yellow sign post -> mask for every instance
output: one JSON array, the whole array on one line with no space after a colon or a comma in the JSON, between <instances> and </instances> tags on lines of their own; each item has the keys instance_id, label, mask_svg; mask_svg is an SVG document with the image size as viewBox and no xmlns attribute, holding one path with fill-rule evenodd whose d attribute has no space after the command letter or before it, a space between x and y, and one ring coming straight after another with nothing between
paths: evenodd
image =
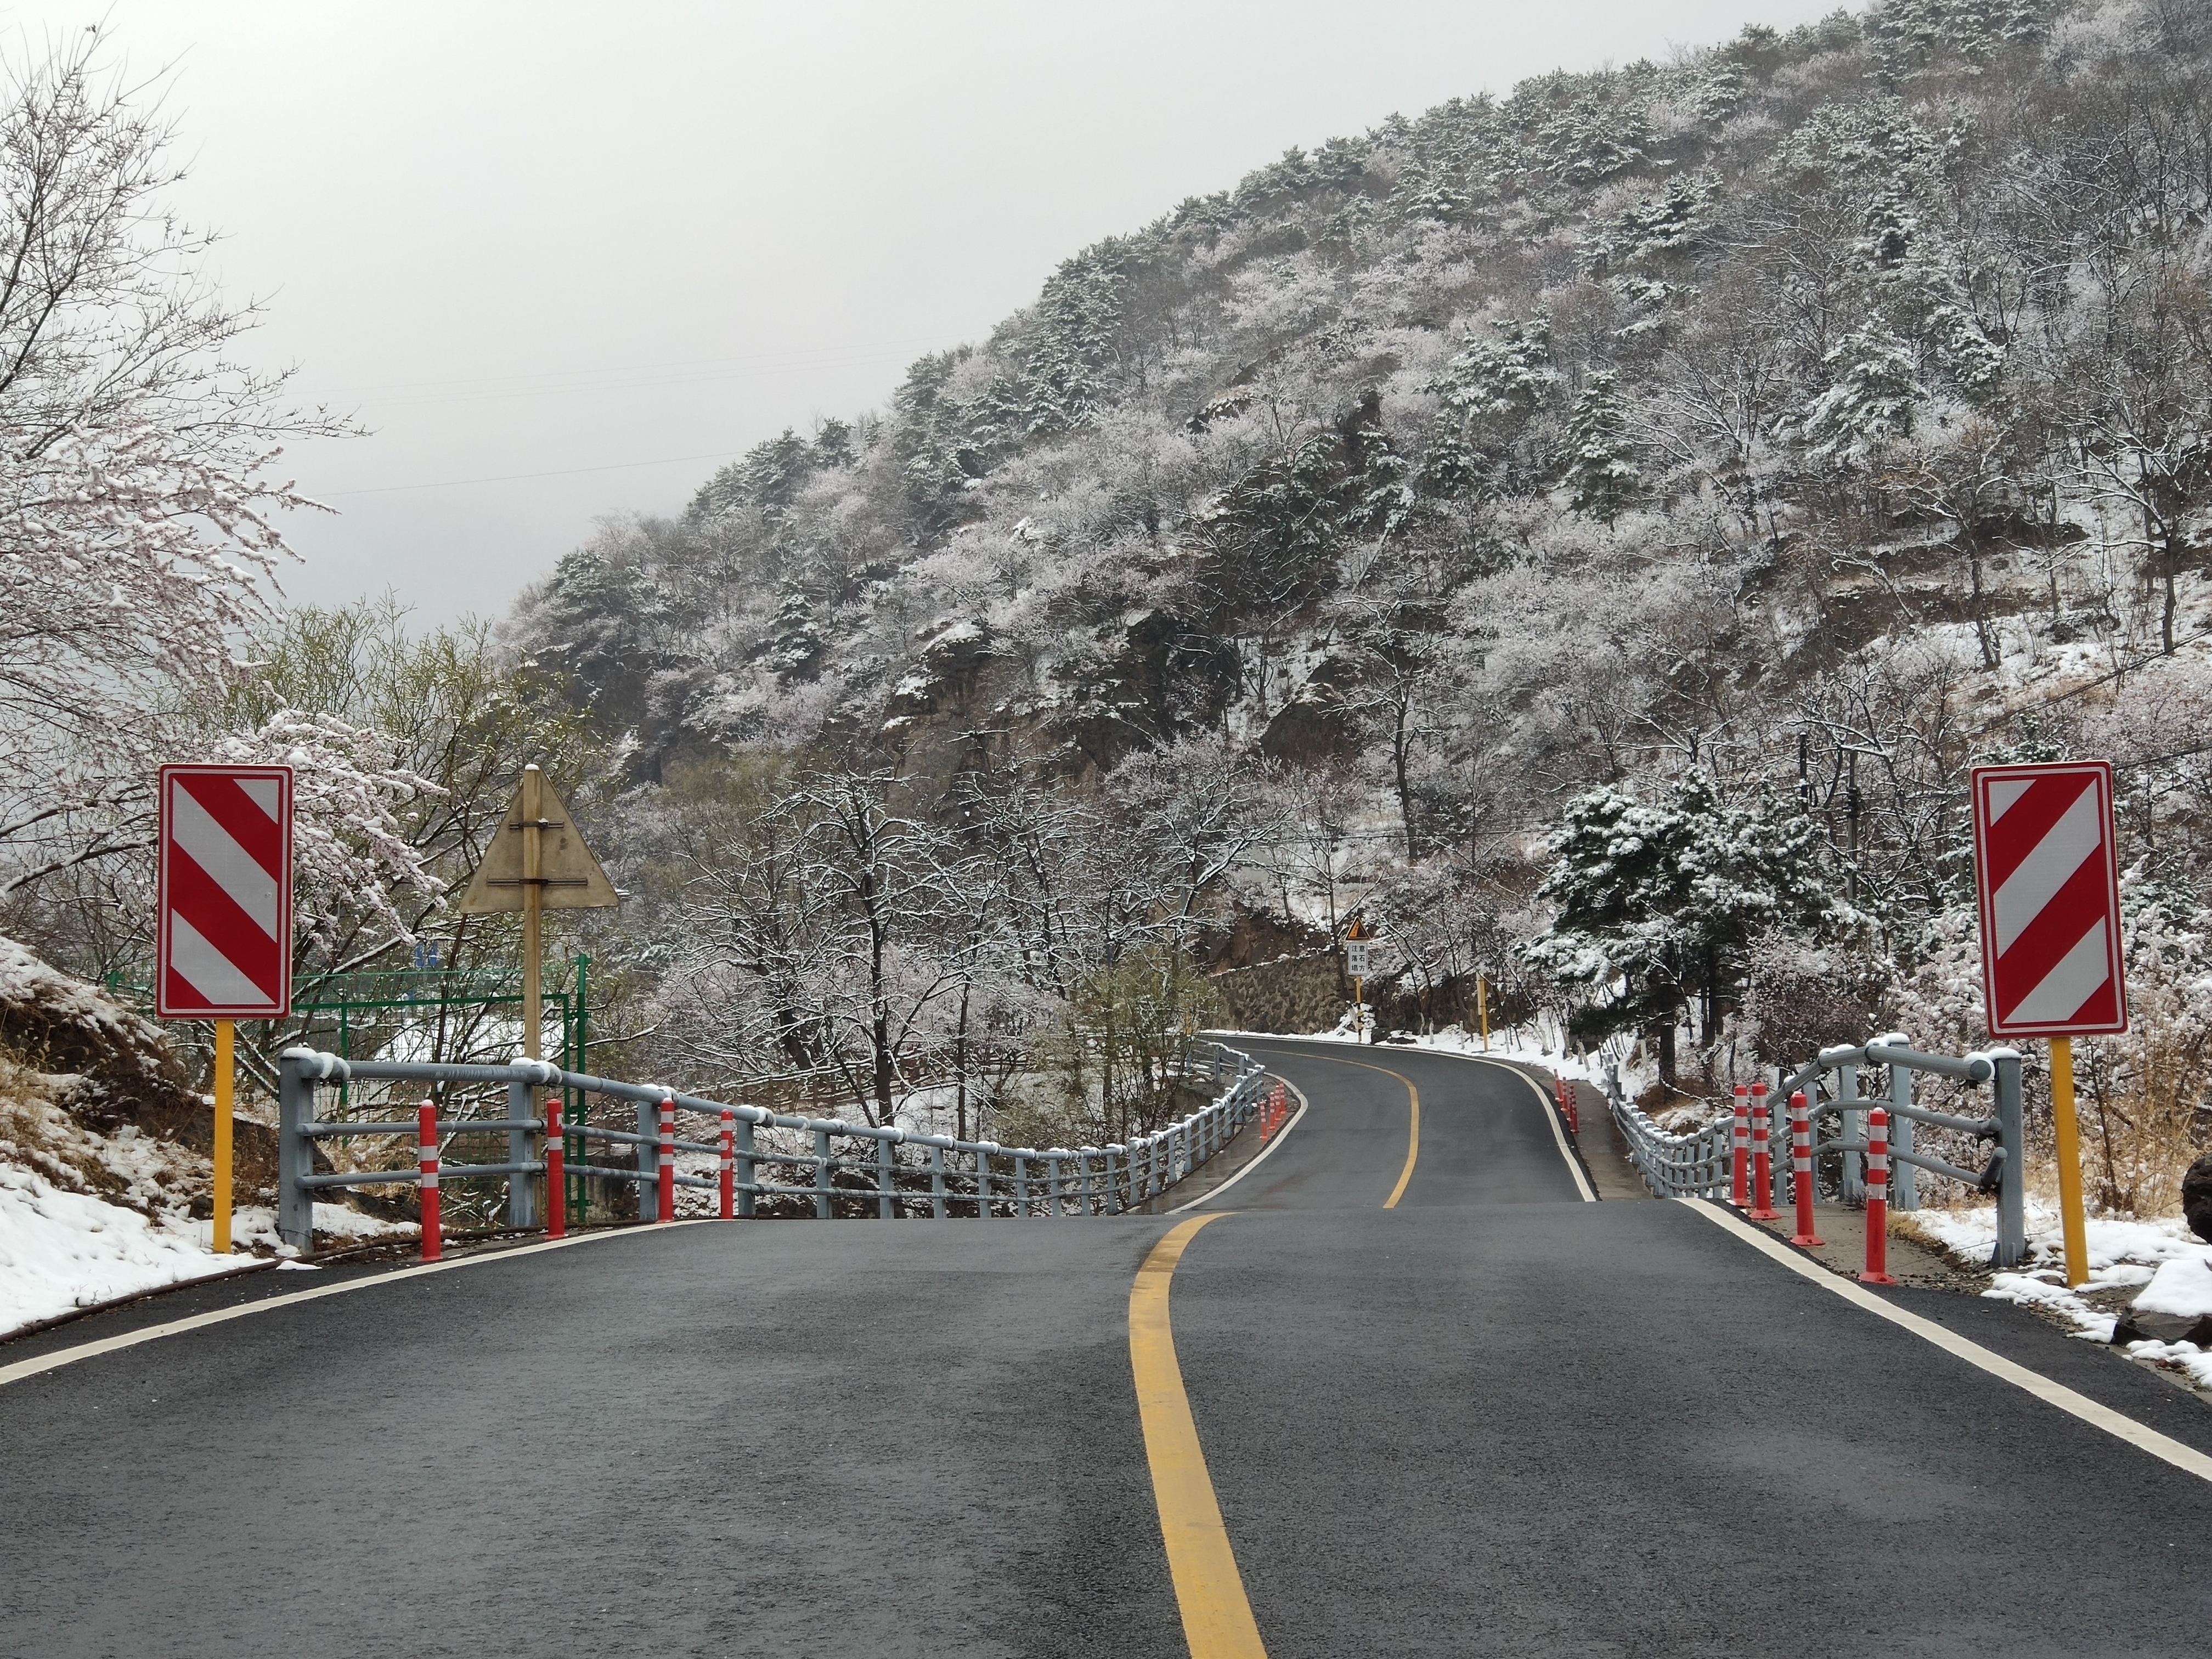
<instances>
[{"instance_id":1,"label":"yellow sign post","mask_svg":"<svg viewBox=\"0 0 2212 1659\"><path fill-rule=\"evenodd\" d=\"M1487 1053L1490 1046L1490 1035L1486 1006L1486 975L1478 973L1478 1009L1482 1051Z\"/></svg>"},{"instance_id":2,"label":"yellow sign post","mask_svg":"<svg viewBox=\"0 0 2212 1659\"><path fill-rule=\"evenodd\" d=\"M542 912L548 908L607 908L620 903L618 894L574 826L571 814L534 763L525 767L518 792L459 904L462 914L520 913L523 918L524 1048L526 1058L542 1060ZM542 1144L534 1150L538 1158L544 1157Z\"/></svg>"},{"instance_id":3,"label":"yellow sign post","mask_svg":"<svg viewBox=\"0 0 2212 1659\"><path fill-rule=\"evenodd\" d=\"M465 914L521 913L523 919L524 1051L530 1059L542 1058L542 914L544 909L601 908L618 905L620 897L574 825L568 811L534 763L525 768L518 792L500 829L473 876L459 908Z\"/></svg>"},{"instance_id":4,"label":"yellow sign post","mask_svg":"<svg viewBox=\"0 0 2212 1659\"><path fill-rule=\"evenodd\" d=\"M1346 948L1346 968L1354 982L1355 1000L1354 1041L1358 1042L1364 1041L1364 979L1370 970L1370 946L1358 937L1358 925L1355 921L1347 935Z\"/></svg>"},{"instance_id":5,"label":"yellow sign post","mask_svg":"<svg viewBox=\"0 0 2212 1659\"><path fill-rule=\"evenodd\" d=\"M2089 1276L2086 1241L2086 1224L2075 1103L2074 1066L2070 1036L2051 1038L2052 1097L2066 1279L2069 1289L2087 1285Z\"/></svg>"},{"instance_id":6,"label":"yellow sign post","mask_svg":"<svg viewBox=\"0 0 2212 1659\"><path fill-rule=\"evenodd\" d=\"M224 1018L215 1021L213 1149L212 1153L212 1250L218 1255L228 1255L232 1250L233 1190L233 1122L234 1085L234 1021Z\"/></svg>"}]
</instances>

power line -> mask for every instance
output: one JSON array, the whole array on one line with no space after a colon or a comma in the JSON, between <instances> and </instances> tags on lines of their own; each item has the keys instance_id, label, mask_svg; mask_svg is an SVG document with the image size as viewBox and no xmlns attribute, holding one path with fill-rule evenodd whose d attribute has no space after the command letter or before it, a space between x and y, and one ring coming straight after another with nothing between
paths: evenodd
<instances>
[{"instance_id":1,"label":"power line","mask_svg":"<svg viewBox=\"0 0 2212 1659\"><path fill-rule=\"evenodd\" d=\"M663 375L669 371L683 371L676 379L640 380L639 385L683 384L692 379L713 380L841 366L836 359L851 358L864 361L873 355L945 338L942 331L871 342L856 342L719 357L671 360L647 363L533 371L514 374L380 383L335 388L310 395L326 399L364 396L382 403L404 403L488 397L526 396L595 389L622 389L631 382L605 382L605 376ZM548 381L576 383L550 386L527 384ZM388 398L374 398L379 393L398 394Z\"/></svg>"},{"instance_id":2,"label":"power line","mask_svg":"<svg viewBox=\"0 0 2212 1659\"><path fill-rule=\"evenodd\" d=\"M730 459L745 452L732 450L626 463L568 468L520 474L488 476L483 477L319 492L333 497L459 487L486 483L567 477L714 459Z\"/></svg>"}]
</instances>

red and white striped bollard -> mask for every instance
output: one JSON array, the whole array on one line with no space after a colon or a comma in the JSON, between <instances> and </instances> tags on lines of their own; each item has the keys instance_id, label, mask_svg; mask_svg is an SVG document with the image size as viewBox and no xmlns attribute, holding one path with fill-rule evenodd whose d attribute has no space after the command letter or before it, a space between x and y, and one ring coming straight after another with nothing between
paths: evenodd
<instances>
[{"instance_id":1,"label":"red and white striped bollard","mask_svg":"<svg viewBox=\"0 0 2212 1659\"><path fill-rule=\"evenodd\" d=\"M558 1094L549 1097L546 1106L547 1236L557 1240L566 1236L564 1126Z\"/></svg>"},{"instance_id":2,"label":"red and white striped bollard","mask_svg":"<svg viewBox=\"0 0 2212 1659\"><path fill-rule=\"evenodd\" d=\"M1771 1143L1771 1115L1765 1084L1759 1083L1752 1087L1752 1131L1753 1147L1753 1206L1747 1213L1747 1218L1764 1221L1780 1218L1772 1204L1772 1162Z\"/></svg>"},{"instance_id":3,"label":"red and white striped bollard","mask_svg":"<svg viewBox=\"0 0 2212 1659\"><path fill-rule=\"evenodd\" d=\"M1732 1132L1731 1201L1739 1210L1749 1207L1749 1128L1748 1088L1742 1084L1735 1085Z\"/></svg>"},{"instance_id":4,"label":"red and white striped bollard","mask_svg":"<svg viewBox=\"0 0 2212 1659\"><path fill-rule=\"evenodd\" d=\"M1812 1135L1808 1098L1803 1091L1794 1092L1790 1100L1793 1190L1797 1231L1790 1243L1799 1247L1820 1247L1825 1243L1814 1232Z\"/></svg>"},{"instance_id":5,"label":"red and white striped bollard","mask_svg":"<svg viewBox=\"0 0 2212 1659\"><path fill-rule=\"evenodd\" d=\"M734 1133L735 1115L732 1109L725 1106L720 1115L720 1218L735 1219L735 1181Z\"/></svg>"},{"instance_id":6,"label":"red and white striped bollard","mask_svg":"<svg viewBox=\"0 0 2212 1659\"><path fill-rule=\"evenodd\" d=\"M1877 1107L1869 1114L1865 1180L1867 1191L1865 1267L1859 1277L1862 1283L1893 1285L1898 1282L1887 1270L1887 1216L1889 1174L1888 1113Z\"/></svg>"},{"instance_id":7,"label":"red and white striped bollard","mask_svg":"<svg viewBox=\"0 0 2212 1659\"><path fill-rule=\"evenodd\" d=\"M659 1108L659 1144L658 1222L665 1224L673 1221L675 1215L675 1108L672 1096L664 1094Z\"/></svg>"},{"instance_id":8,"label":"red and white striped bollard","mask_svg":"<svg viewBox=\"0 0 2212 1659\"><path fill-rule=\"evenodd\" d=\"M440 1156L435 1103L425 1103L418 1109L418 1158L421 1224L420 1260L427 1263L441 1260L442 1244L439 1176Z\"/></svg>"}]
</instances>

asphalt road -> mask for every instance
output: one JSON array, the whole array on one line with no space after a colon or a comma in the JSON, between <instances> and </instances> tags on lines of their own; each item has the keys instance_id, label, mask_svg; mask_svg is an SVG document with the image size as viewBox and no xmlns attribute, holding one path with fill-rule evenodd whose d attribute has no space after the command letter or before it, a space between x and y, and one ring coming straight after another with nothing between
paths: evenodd
<instances>
[{"instance_id":1,"label":"asphalt road","mask_svg":"<svg viewBox=\"0 0 2212 1659\"><path fill-rule=\"evenodd\" d=\"M0 1652L13 1655L1162 1655L1186 1652L1133 1394L1127 1316L1137 1268L1178 1217L1076 1221L705 1224L627 1234L385 1283L115 1352L0 1388ZM1357 1052L1419 1090L1420 1151L1395 1209L1413 1114L1406 1086L1336 1047L1255 1042L1313 1103L1289 1138L1204 1209L1234 1211L1192 1239L1172 1281L1174 1349L1255 1622L1272 1655L2200 1654L2212 1622L2203 1551L2212 1487L1983 1373L1780 1267L1682 1205L1583 1203L1532 1090L1505 1069L1387 1049ZM2187 1443L2212 1452L2212 1413L2174 1389L1999 1304L1901 1291L1911 1307ZM99 1318L0 1352L0 1363L111 1334Z\"/></svg>"}]
</instances>

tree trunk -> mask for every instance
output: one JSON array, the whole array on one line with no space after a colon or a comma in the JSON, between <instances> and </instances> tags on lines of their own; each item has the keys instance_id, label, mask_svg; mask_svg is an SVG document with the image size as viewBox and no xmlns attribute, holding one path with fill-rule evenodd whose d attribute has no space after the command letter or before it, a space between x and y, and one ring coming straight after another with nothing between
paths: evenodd
<instances>
[{"instance_id":1,"label":"tree trunk","mask_svg":"<svg viewBox=\"0 0 2212 1659\"><path fill-rule=\"evenodd\" d=\"M1660 1081L1666 1089L1674 1089L1676 1085L1678 1076L1676 1057L1676 1033L1674 1016L1670 1010L1663 1018L1659 1029L1658 1054Z\"/></svg>"},{"instance_id":2,"label":"tree trunk","mask_svg":"<svg viewBox=\"0 0 2212 1659\"><path fill-rule=\"evenodd\" d=\"M1983 574L1983 556L1978 541L1970 540L1968 547L1972 613L1984 667L1993 670L1998 666L1998 657L1994 649L1986 614Z\"/></svg>"},{"instance_id":3,"label":"tree trunk","mask_svg":"<svg viewBox=\"0 0 2212 1659\"><path fill-rule=\"evenodd\" d=\"M1395 781L1409 865L1418 862L1411 806L1407 756L1407 728L1409 713L1410 697L1401 697L1396 708L1393 744Z\"/></svg>"},{"instance_id":4,"label":"tree trunk","mask_svg":"<svg viewBox=\"0 0 2212 1659\"><path fill-rule=\"evenodd\" d=\"M967 1056L971 982L963 976L954 1053L956 1073L956 1138L963 1141L969 1139L968 1121Z\"/></svg>"},{"instance_id":5,"label":"tree trunk","mask_svg":"<svg viewBox=\"0 0 2212 1659\"><path fill-rule=\"evenodd\" d=\"M2161 654L2172 657L2176 649L2174 627L2177 607L2177 578L2182 554L2177 532L2170 527L2166 537L2165 556L2162 561L2163 600L2161 620Z\"/></svg>"}]
</instances>

